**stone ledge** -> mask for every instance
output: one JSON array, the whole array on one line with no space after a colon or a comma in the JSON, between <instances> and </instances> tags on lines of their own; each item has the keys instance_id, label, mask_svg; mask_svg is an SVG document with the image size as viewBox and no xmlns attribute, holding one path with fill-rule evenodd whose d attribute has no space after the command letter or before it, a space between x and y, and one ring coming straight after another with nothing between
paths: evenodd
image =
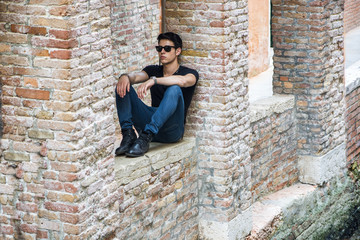
<instances>
[{"instance_id":1,"label":"stone ledge","mask_svg":"<svg viewBox=\"0 0 360 240\"><path fill-rule=\"evenodd\" d=\"M290 214L292 210L290 209L295 205L300 203L316 190L316 187L311 185L305 184L296 184L264 197L259 201L252 205L252 216L253 226L251 231L251 235L246 238L246 240L261 240L268 239L276 230L282 222L285 215Z\"/></svg>"},{"instance_id":2,"label":"stone ledge","mask_svg":"<svg viewBox=\"0 0 360 240\"><path fill-rule=\"evenodd\" d=\"M150 149L144 156L136 158L131 158L122 156L115 158L115 164L114 168L115 172L115 176L117 180L120 184L126 184L134 180L142 177L154 171L162 168L170 164L181 160L192 155L195 144L195 138L185 138L181 141L176 143L167 144L151 142Z\"/></svg>"},{"instance_id":3,"label":"stone ledge","mask_svg":"<svg viewBox=\"0 0 360 240\"><path fill-rule=\"evenodd\" d=\"M360 78L358 78L354 80L349 83L346 84L346 95L349 95L351 92L360 87ZM360 76L360 73L359 74Z\"/></svg>"},{"instance_id":4,"label":"stone ledge","mask_svg":"<svg viewBox=\"0 0 360 240\"><path fill-rule=\"evenodd\" d=\"M351 93L353 90L357 89L360 85L360 76L359 78L360 72L360 60L345 69L345 75L346 93L347 95Z\"/></svg>"},{"instance_id":5,"label":"stone ledge","mask_svg":"<svg viewBox=\"0 0 360 240\"><path fill-rule=\"evenodd\" d=\"M255 122L266 117L270 116L274 113L282 113L286 111L287 110L294 108L294 99L295 99L293 95L273 95L273 96L259 100L256 101L252 103L250 103L250 122Z\"/></svg>"}]
</instances>

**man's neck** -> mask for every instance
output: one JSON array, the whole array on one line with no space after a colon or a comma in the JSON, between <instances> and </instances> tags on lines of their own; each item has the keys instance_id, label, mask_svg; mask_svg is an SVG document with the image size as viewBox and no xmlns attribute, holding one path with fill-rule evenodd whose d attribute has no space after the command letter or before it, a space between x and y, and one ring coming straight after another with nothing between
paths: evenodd
<instances>
[{"instance_id":1,"label":"man's neck","mask_svg":"<svg viewBox=\"0 0 360 240\"><path fill-rule=\"evenodd\" d=\"M170 76L176 73L180 66L180 64L176 61L172 62L174 63L163 65L163 72L164 76Z\"/></svg>"}]
</instances>

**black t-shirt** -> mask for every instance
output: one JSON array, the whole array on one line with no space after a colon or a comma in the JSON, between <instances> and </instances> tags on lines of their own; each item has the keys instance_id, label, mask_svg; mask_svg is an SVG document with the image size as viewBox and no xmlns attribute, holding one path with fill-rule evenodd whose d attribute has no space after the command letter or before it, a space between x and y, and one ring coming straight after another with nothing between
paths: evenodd
<instances>
[{"instance_id":1,"label":"black t-shirt","mask_svg":"<svg viewBox=\"0 0 360 240\"><path fill-rule=\"evenodd\" d=\"M180 66L178 70L173 74L176 75L180 75L184 76L188 74L193 74L196 78L196 82L193 86L187 87L181 87L181 88L183 95L185 107L184 118L185 120L186 118L187 111L190 105L195 88L197 82L199 78L199 75L197 71L193 69L184 66ZM153 86L152 86L150 90L151 94L152 104L153 107L157 107L159 106L161 101L168 86L160 85L161 84L157 84ZM158 77L164 77L163 72L163 66L161 65L151 65L144 68L143 71L145 71L149 77L153 76Z\"/></svg>"}]
</instances>

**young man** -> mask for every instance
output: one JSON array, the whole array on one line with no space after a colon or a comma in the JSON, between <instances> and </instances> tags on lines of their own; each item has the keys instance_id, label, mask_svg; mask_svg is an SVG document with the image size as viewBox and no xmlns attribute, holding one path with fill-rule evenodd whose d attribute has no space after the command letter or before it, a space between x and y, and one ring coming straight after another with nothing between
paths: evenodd
<instances>
[{"instance_id":1,"label":"young man","mask_svg":"<svg viewBox=\"0 0 360 240\"><path fill-rule=\"evenodd\" d=\"M182 49L182 41L178 34L168 32L159 35L157 39L159 44L155 47L158 52L161 65L151 65L146 67L140 72L134 72L121 75L116 87L116 99L117 111L123 138L120 145L115 152L116 155L125 155L131 157L136 157L144 155L148 150L151 141L167 143L176 142L183 138L186 113L191 101L199 75L197 71L180 65L178 58ZM148 90L150 90L152 102L151 108L141 101L147 94ZM141 82L136 93L132 85ZM139 138L135 133L133 126L139 133Z\"/></svg>"}]
</instances>

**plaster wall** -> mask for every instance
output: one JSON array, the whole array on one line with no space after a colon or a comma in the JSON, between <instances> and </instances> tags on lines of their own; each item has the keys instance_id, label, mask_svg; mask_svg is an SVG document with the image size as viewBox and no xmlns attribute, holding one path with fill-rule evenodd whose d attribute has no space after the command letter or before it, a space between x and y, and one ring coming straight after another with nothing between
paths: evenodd
<instances>
[{"instance_id":1,"label":"plaster wall","mask_svg":"<svg viewBox=\"0 0 360 240\"><path fill-rule=\"evenodd\" d=\"M248 76L251 77L255 76L264 71L270 67L270 4L269 0L248 0L249 18L249 44L248 42L249 50L249 67Z\"/></svg>"}]
</instances>

